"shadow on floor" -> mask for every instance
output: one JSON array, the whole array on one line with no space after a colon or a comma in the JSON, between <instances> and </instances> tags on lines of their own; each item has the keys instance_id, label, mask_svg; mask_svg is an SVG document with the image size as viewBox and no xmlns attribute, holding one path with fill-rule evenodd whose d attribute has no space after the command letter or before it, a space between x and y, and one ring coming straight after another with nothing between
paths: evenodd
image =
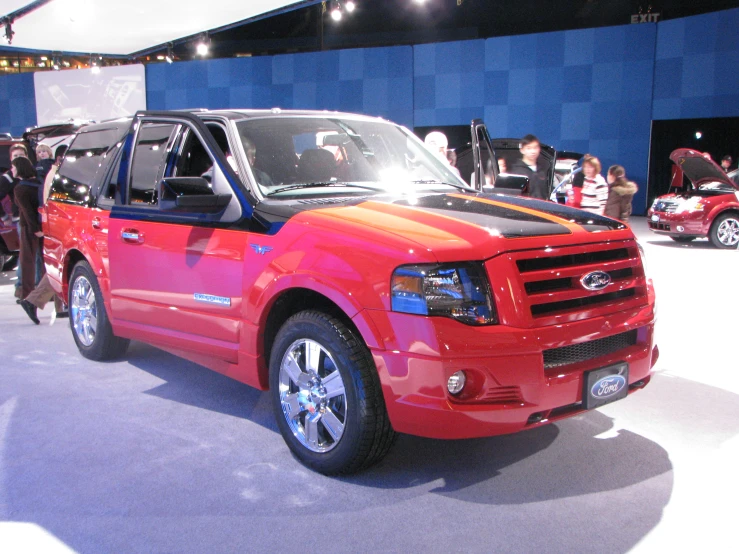
<instances>
[{"instance_id":1,"label":"shadow on floor","mask_svg":"<svg viewBox=\"0 0 739 554\"><path fill-rule=\"evenodd\" d=\"M658 444L628 431L620 431L609 438L595 438L613 429L612 419L601 413L594 411L555 425L549 425L517 434L480 439L444 441L402 435L386 459L378 466L362 474L340 479L347 484L380 489L411 489L434 482L431 492L470 502L498 504L516 504L541 501L624 488L671 471L672 467L666 452ZM250 420L278 434L267 393L260 392L200 366L146 345L134 342L128 357L129 363L167 382L145 393L207 410ZM259 479L267 479L279 466L266 464L253 470L261 474Z\"/></svg>"}]
</instances>

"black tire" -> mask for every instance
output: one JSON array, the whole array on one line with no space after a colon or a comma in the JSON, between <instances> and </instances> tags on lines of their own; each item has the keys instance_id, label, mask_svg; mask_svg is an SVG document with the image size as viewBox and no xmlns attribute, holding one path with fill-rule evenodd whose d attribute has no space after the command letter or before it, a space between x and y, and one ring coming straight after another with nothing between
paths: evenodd
<instances>
[{"instance_id":1,"label":"black tire","mask_svg":"<svg viewBox=\"0 0 739 554\"><path fill-rule=\"evenodd\" d=\"M688 243L693 241L697 237L687 236L671 236L670 238L674 241L680 243Z\"/></svg>"},{"instance_id":2,"label":"black tire","mask_svg":"<svg viewBox=\"0 0 739 554\"><path fill-rule=\"evenodd\" d=\"M269 368L270 391L274 412L280 432L291 451L303 464L322 474L351 474L365 469L380 461L390 450L397 436L390 423L385 404L377 371L371 356L363 340L339 319L317 311L308 310L299 313L288 319L277 334L271 353ZM330 356L343 381L345 393L346 411L342 435L329 452L315 452L300 442L291 429L283 410L280 395L280 371L282 362L292 345L302 340L308 340L319 344Z\"/></svg>"},{"instance_id":3,"label":"black tire","mask_svg":"<svg viewBox=\"0 0 739 554\"><path fill-rule=\"evenodd\" d=\"M718 216L713 223L709 235L711 241L714 246L721 249L736 249L739 245L738 243L728 244L721 241L720 234L721 226L727 223L734 225L734 226L739 225L739 214L733 213L726 213Z\"/></svg>"},{"instance_id":4,"label":"black tire","mask_svg":"<svg viewBox=\"0 0 739 554\"><path fill-rule=\"evenodd\" d=\"M129 345L130 340L117 337L113 334L112 328L104 306L103 297L99 284L89 264L85 261L80 261L73 267L69 283L69 292L67 302L69 309L69 318L71 331L80 353L86 358L97 361L103 361L117 358L124 355ZM72 308L75 285L80 279L85 279L90 283L95 298L96 312L96 327L94 337L88 346L79 335L75 326L77 319Z\"/></svg>"}]
</instances>

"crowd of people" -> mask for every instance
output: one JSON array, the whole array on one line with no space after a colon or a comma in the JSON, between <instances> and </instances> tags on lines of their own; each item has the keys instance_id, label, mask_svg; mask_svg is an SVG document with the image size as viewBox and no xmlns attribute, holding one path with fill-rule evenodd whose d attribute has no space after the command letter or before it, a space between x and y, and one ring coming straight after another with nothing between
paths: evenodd
<instances>
[{"instance_id":1,"label":"crowd of people","mask_svg":"<svg viewBox=\"0 0 739 554\"><path fill-rule=\"evenodd\" d=\"M587 153L581 160L582 167L573 173L571 184L567 192L566 204L598 215L602 215L627 222L632 212L632 200L638 189L637 184L627 179L624 166L614 165L609 168L605 179L601 174L602 166L598 158ZM536 136L529 134L522 138L519 145L521 157L516 159L508 166L506 159L502 157L497 160L499 172L525 176L529 179L528 189L523 193L533 198L549 200L549 174L552 168L541 156L541 143ZM459 174L456 168L456 155L453 150L448 149L447 137L439 131L433 131L426 136L425 142L433 152L439 151L443 159Z\"/></svg>"},{"instance_id":2,"label":"crowd of people","mask_svg":"<svg viewBox=\"0 0 739 554\"><path fill-rule=\"evenodd\" d=\"M40 324L37 311L43 308L54 298L55 310L52 315L52 323L58 317L69 317L64 301L55 294L45 273L43 258L43 237L39 208L44 205L48 197L53 177L66 151L66 146L60 146L54 153L49 146L42 144L38 145L35 152L37 161L35 165L29 160L27 148L22 144L16 144L10 148L11 169L0 177L0 216L5 222L9 220L16 224L19 236L20 251L15 290L16 301L35 324Z\"/></svg>"}]
</instances>

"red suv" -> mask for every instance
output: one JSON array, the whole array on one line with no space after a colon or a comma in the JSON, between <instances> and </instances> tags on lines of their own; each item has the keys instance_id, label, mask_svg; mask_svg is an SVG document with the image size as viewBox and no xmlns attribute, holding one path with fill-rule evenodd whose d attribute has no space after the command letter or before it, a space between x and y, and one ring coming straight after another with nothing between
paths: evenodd
<instances>
[{"instance_id":1,"label":"red suv","mask_svg":"<svg viewBox=\"0 0 739 554\"><path fill-rule=\"evenodd\" d=\"M329 112L235 111L141 112L132 119L87 126L77 134L58 173L44 215L45 261L56 290L68 297L72 334L83 356L97 360L123 355L130 339L142 340L262 390L269 389L281 434L297 457L309 467L326 474L359 471L385 456L398 432L444 439L488 436L525 430L577 414L621 398L647 384L658 352L653 344L654 291L644 272L640 250L632 232L619 222L551 203L511 195L504 176L494 175L496 189L485 195L471 188L407 129L380 119ZM473 136L478 183L485 183L479 148L494 152L483 125L475 124Z\"/></svg>"},{"instance_id":2,"label":"red suv","mask_svg":"<svg viewBox=\"0 0 739 554\"><path fill-rule=\"evenodd\" d=\"M719 248L739 248L739 186L722 168L712 161L709 155L690 149L679 149L672 152L670 158L673 162L673 176L669 194L656 198L648 212L649 228L656 233L666 235L678 242L690 242L697 238L708 237L713 245ZM688 182L684 187L685 177Z\"/></svg>"}]
</instances>

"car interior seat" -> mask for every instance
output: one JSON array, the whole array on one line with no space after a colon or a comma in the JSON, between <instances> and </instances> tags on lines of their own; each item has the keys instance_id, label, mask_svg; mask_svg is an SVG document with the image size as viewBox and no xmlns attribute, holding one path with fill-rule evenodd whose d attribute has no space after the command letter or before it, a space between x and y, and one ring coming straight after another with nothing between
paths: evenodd
<instances>
[{"instance_id":1,"label":"car interior seat","mask_svg":"<svg viewBox=\"0 0 739 554\"><path fill-rule=\"evenodd\" d=\"M336 170L336 163L333 154L327 150L321 149L308 149L303 152L298 163L298 179L302 182L306 183L321 182L328 182L335 176Z\"/></svg>"}]
</instances>

